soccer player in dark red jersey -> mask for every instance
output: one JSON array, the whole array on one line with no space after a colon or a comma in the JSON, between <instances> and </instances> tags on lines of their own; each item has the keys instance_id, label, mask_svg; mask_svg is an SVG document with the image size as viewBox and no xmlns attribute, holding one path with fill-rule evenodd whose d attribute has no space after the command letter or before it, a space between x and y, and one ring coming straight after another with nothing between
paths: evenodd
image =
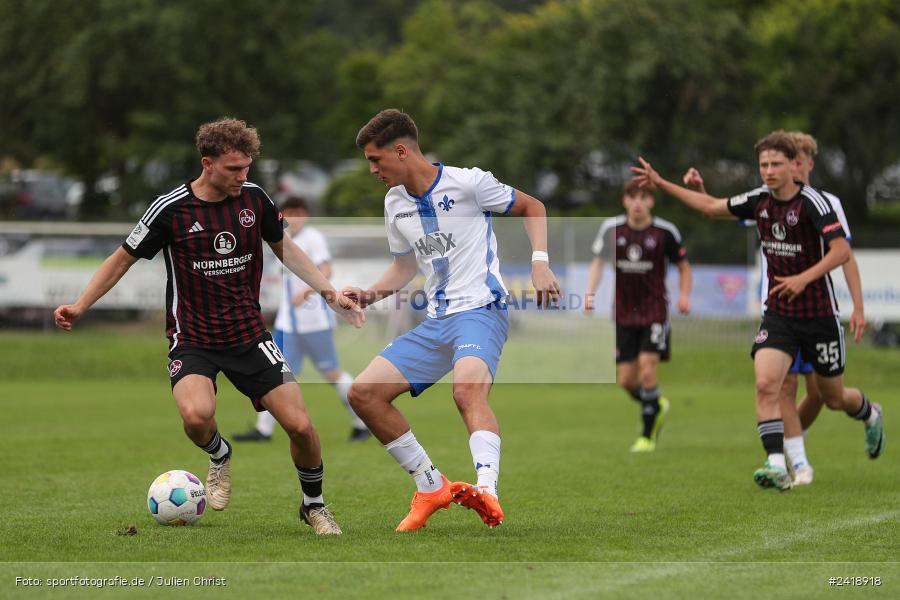
<instances>
[{"instance_id":1,"label":"soccer player in dark red jersey","mask_svg":"<svg viewBox=\"0 0 900 600\"><path fill-rule=\"evenodd\" d=\"M657 377L658 362L670 359L670 331L668 317L668 297L665 280L669 264L674 262L679 270L680 286L677 308L683 315L689 312L692 274L680 233L672 223L653 216L654 197L650 190L639 186L634 180L625 185L623 200L626 214L606 220L602 224L592 249L595 256L589 271L584 310L588 314L593 313L595 291L601 280L605 262L612 262L615 270L615 289L616 359L618 370L618 382L642 407L643 432L631 448L632 452L654 452L660 430L669 408L669 401L660 395Z\"/></svg>"},{"instance_id":2,"label":"soccer player in dark red jersey","mask_svg":"<svg viewBox=\"0 0 900 600\"><path fill-rule=\"evenodd\" d=\"M100 267L75 303L57 307L54 314L57 326L68 331L79 317L112 288L139 258L151 259L162 249L168 277L166 298L167 334L170 344L168 369L173 393L187 436L210 456L206 490L210 507L223 511L230 499L230 444L220 436L215 419L217 373L222 372L258 409L271 411L287 433L303 496L299 516L319 534L341 534L340 528L325 505L322 492L323 467L319 439L291 371L265 327L258 302L263 265L262 244L265 240L286 266L325 298L330 307L357 327L363 323L362 311L353 301L338 292L284 232L283 216L261 187L247 181L248 170L261 145L256 130L237 119L224 119L201 126L195 138L203 169L199 177L155 199L125 241Z\"/></svg>"},{"instance_id":3,"label":"soccer player in dark red jersey","mask_svg":"<svg viewBox=\"0 0 900 600\"><path fill-rule=\"evenodd\" d=\"M824 404L817 386L812 362L805 361L799 351L782 386L779 400L785 432L784 446L789 470L793 472L792 486L812 484L814 471L806 454L804 437L806 432L815 420ZM855 342L859 342L865 332L867 325L865 317L862 286L858 264L851 251L851 257L842 267L853 304L853 310L849 319L849 327ZM805 132L788 132L796 146L797 153L794 163L794 180L809 185L815 157L818 152L818 145L814 137ZM847 241L851 243L851 231L840 199L828 192L820 190L832 206L844 230ZM706 193L702 176L698 170L692 167L684 175L683 182L689 188ZM761 305L765 307L768 291L765 255L761 248ZM805 379L806 393L800 405L796 405L799 372L803 374ZM754 225L756 221L745 221Z\"/></svg>"},{"instance_id":4,"label":"soccer player in dark red jersey","mask_svg":"<svg viewBox=\"0 0 900 600\"><path fill-rule=\"evenodd\" d=\"M632 167L636 181L645 186L655 186L706 216L755 220L767 264L769 293L762 322L751 351L755 368L758 430L768 458L764 466L755 472L754 479L760 486L787 490L792 484L786 466L784 452L784 428L779 401L780 390L797 351L813 364L822 398L831 410L841 410L865 424L867 454L874 459L881 454L884 439L881 406L870 403L862 390L844 387L842 374L846 363L843 330L837 315L837 304L829 272L849 259L850 248L841 225L830 203L818 190L794 179L793 162L797 155L796 143L789 134L779 130L759 140L755 148L764 185L752 191L729 198L718 198L680 186L664 179L641 157L640 166Z\"/></svg>"}]
</instances>

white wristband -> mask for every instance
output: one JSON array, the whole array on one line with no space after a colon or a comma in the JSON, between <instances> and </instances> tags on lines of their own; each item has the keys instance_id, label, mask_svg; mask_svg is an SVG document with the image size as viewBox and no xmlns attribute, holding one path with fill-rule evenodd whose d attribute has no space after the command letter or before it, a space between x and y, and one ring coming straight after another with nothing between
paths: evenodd
<instances>
[{"instance_id":1,"label":"white wristband","mask_svg":"<svg viewBox=\"0 0 900 600\"><path fill-rule=\"evenodd\" d=\"M544 251L533 251L532 256L532 262L539 261L545 262L549 263L549 257L548 252Z\"/></svg>"}]
</instances>

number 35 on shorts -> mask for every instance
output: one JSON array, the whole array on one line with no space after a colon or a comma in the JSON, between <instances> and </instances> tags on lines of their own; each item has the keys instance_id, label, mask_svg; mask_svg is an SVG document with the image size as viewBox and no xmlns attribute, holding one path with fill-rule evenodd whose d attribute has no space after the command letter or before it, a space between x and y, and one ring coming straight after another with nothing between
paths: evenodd
<instances>
[{"instance_id":1,"label":"number 35 on shorts","mask_svg":"<svg viewBox=\"0 0 900 600\"><path fill-rule=\"evenodd\" d=\"M824 365L828 364L833 365L839 365L841 356L839 342L837 341L833 341L829 343L817 343L815 347L817 354L817 363Z\"/></svg>"}]
</instances>

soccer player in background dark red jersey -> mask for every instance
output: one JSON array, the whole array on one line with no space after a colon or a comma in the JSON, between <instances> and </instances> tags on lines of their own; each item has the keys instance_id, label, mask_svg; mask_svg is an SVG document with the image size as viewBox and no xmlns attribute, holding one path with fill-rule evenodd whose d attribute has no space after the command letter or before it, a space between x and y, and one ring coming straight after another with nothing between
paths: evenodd
<instances>
[{"instance_id":1,"label":"soccer player in background dark red jersey","mask_svg":"<svg viewBox=\"0 0 900 600\"><path fill-rule=\"evenodd\" d=\"M753 474L758 486L789 490L792 483L786 468L784 452L784 425L778 400L783 383L798 349L804 359L813 363L817 381L825 404L832 410L841 410L865 424L866 450L871 459L881 455L884 439L881 406L870 403L862 390L844 387L845 346L830 271L848 260L851 252L845 233L828 199L816 189L794 179L793 163L798 153L794 139L786 132L776 131L761 139L755 146L763 186L728 199L718 198L680 186L664 179L641 157L639 166L631 168L639 184L659 188L708 217L730 217L755 220L767 264L769 293L762 322L751 351L755 368L758 431L768 458L764 466Z\"/></svg>"},{"instance_id":2,"label":"soccer player in background dark red jersey","mask_svg":"<svg viewBox=\"0 0 900 600\"><path fill-rule=\"evenodd\" d=\"M221 371L260 410L269 410L287 432L303 495L299 516L319 534L341 534L340 528L325 505L322 492L323 466L319 439L289 367L265 327L258 300L263 266L262 244L265 240L285 265L325 299L329 306L358 328L363 322L362 310L350 299L338 293L310 260L284 232L283 216L261 187L246 181L249 168L261 145L256 130L237 119L224 119L200 126L195 140L203 164L200 176L155 199L122 245L103 263L75 303L59 306L54 313L56 325L70 331L72 323L113 287L139 258L150 259L163 250L167 273L166 316L170 346L168 370L173 393L187 436L210 456L206 487L209 504L214 510L224 510L231 496L230 470L231 445L219 434L215 418L217 374Z\"/></svg>"},{"instance_id":3,"label":"soccer player in background dark red jersey","mask_svg":"<svg viewBox=\"0 0 900 600\"><path fill-rule=\"evenodd\" d=\"M602 278L604 262L611 262L616 274L614 308L616 328L617 381L642 407L642 434L631 447L631 452L651 452L655 450L658 435L669 408L669 400L661 396L657 379L657 370L660 360L668 361L670 357L670 332L668 316L669 301L665 281L669 263L675 263L679 271L681 285L676 307L683 315L689 312L692 274L680 233L672 223L653 216L654 197L651 191L631 181L626 184L622 201L627 214L603 221L592 249L595 256L589 271L584 310L587 315L593 313L595 291Z\"/></svg>"}]
</instances>

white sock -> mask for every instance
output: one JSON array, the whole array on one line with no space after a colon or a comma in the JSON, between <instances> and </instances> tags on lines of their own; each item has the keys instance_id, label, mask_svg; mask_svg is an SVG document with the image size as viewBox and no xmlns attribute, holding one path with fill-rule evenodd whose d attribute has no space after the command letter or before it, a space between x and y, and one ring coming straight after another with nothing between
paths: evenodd
<instances>
[{"instance_id":1,"label":"white sock","mask_svg":"<svg viewBox=\"0 0 900 600\"><path fill-rule=\"evenodd\" d=\"M785 437L784 444L785 453L790 460L792 468L796 470L801 467L809 465L808 459L806 455L803 435L794 437Z\"/></svg>"},{"instance_id":2,"label":"white sock","mask_svg":"<svg viewBox=\"0 0 900 600\"><path fill-rule=\"evenodd\" d=\"M493 432L482 430L472 432L469 443L477 476L477 486L483 492L489 493L498 498L498 482L500 463L501 438Z\"/></svg>"},{"instance_id":3,"label":"white sock","mask_svg":"<svg viewBox=\"0 0 900 600\"><path fill-rule=\"evenodd\" d=\"M227 441L222 437L218 452L210 453L210 457L215 460L223 459L229 452L231 448Z\"/></svg>"},{"instance_id":4,"label":"white sock","mask_svg":"<svg viewBox=\"0 0 900 600\"><path fill-rule=\"evenodd\" d=\"M320 504L324 505L324 499L322 494L316 497L310 497L303 493L303 503L306 507L312 504Z\"/></svg>"},{"instance_id":5,"label":"white sock","mask_svg":"<svg viewBox=\"0 0 900 600\"><path fill-rule=\"evenodd\" d=\"M264 435L271 436L274 432L276 421L274 417L267 410L262 412L258 413L256 428L258 431Z\"/></svg>"},{"instance_id":6,"label":"white sock","mask_svg":"<svg viewBox=\"0 0 900 600\"><path fill-rule=\"evenodd\" d=\"M784 453L774 453L768 455L768 461L770 465L774 467L778 467L784 470L787 470L786 462Z\"/></svg>"},{"instance_id":7,"label":"white sock","mask_svg":"<svg viewBox=\"0 0 900 600\"><path fill-rule=\"evenodd\" d=\"M443 478L440 472L432 463L425 450L418 442L410 430L388 444L384 447L389 453L413 478L419 492L433 492L439 490L443 484Z\"/></svg>"},{"instance_id":8,"label":"white sock","mask_svg":"<svg viewBox=\"0 0 900 600\"><path fill-rule=\"evenodd\" d=\"M222 437L218 431L215 431L213 436L207 444L200 447L209 455L211 460L217 461L227 456L231 449L231 448L227 441Z\"/></svg>"},{"instance_id":9,"label":"white sock","mask_svg":"<svg viewBox=\"0 0 900 600\"><path fill-rule=\"evenodd\" d=\"M367 429L365 423L356 415L351 406L348 399L348 394L354 379L348 372L342 372L338 379L334 385L341 401L352 417L352 426L356 429Z\"/></svg>"}]
</instances>

